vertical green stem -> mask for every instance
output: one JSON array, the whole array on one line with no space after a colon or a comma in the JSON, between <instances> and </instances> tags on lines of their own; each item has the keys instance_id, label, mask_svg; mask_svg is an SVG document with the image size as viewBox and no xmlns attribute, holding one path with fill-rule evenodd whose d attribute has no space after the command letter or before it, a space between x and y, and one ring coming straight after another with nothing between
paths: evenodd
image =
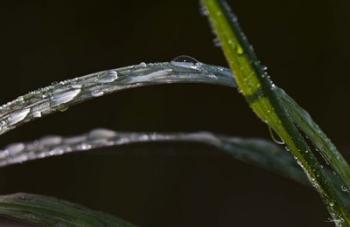
<instances>
[{"instance_id":1,"label":"vertical green stem","mask_svg":"<svg viewBox=\"0 0 350 227\"><path fill-rule=\"evenodd\" d=\"M211 24L220 41L223 50L230 67L234 72L236 76L236 80L241 93L242 93L255 113L266 123L282 138L306 173L311 182L320 194L337 226L350 226L350 216L341 199L337 192L336 188L322 169L318 161L303 137L296 127L288 114L287 110L281 105L281 101L275 92L276 88L262 67L253 50L239 26L236 18L231 12L226 2L218 0L203 0L203 3L206 8Z\"/></svg>"}]
</instances>

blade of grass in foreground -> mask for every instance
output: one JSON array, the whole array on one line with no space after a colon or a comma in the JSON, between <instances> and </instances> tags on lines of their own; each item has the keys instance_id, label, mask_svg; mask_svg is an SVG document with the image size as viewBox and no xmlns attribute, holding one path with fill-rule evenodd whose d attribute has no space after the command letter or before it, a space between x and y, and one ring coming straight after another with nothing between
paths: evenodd
<instances>
[{"instance_id":1,"label":"blade of grass in foreground","mask_svg":"<svg viewBox=\"0 0 350 227\"><path fill-rule=\"evenodd\" d=\"M82 206L65 201L50 197L23 193L18 193L16 194L0 196L0 216L6 217L20 221L21 221L27 224L33 224L47 227L54 226L77 227L79 226L90 227L109 226L114 227L136 227L136 226L113 216L89 209Z\"/></svg>"},{"instance_id":2,"label":"blade of grass in foreground","mask_svg":"<svg viewBox=\"0 0 350 227\"><path fill-rule=\"evenodd\" d=\"M275 131L283 140L287 145L307 175L310 181L320 194L334 221L337 226L350 226L350 214L337 192L337 188L341 185L335 185L327 174L323 170L315 155L294 123L296 122L283 104L283 102L276 92L277 87L273 83L258 60L253 50L239 26L236 18L225 1L215 0L203 0L204 7L214 30L220 41L227 60L232 70L236 76L236 81L240 91L244 96L255 113ZM341 173L347 173L348 166L346 161L342 163L337 160L330 160L337 163L329 163L340 176L347 185L349 184L347 176ZM336 156L345 160L337 151ZM330 156L326 150L324 153Z\"/></svg>"}]
</instances>

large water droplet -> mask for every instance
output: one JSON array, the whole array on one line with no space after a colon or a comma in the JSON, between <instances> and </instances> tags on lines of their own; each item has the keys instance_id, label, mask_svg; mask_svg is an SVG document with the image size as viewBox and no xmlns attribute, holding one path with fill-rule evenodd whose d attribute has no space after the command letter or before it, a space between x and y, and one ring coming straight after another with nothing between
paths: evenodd
<instances>
[{"instance_id":1,"label":"large water droplet","mask_svg":"<svg viewBox=\"0 0 350 227\"><path fill-rule=\"evenodd\" d=\"M116 70L107 70L109 71L102 72L98 77L98 82L101 83L110 83L116 80L117 78L118 80L118 74Z\"/></svg>"},{"instance_id":2,"label":"large water droplet","mask_svg":"<svg viewBox=\"0 0 350 227\"><path fill-rule=\"evenodd\" d=\"M73 89L75 90L70 90L65 92L53 95L50 99L51 100L51 104L52 106L56 106L67 103L71 101L76 97L78 96L78 95L81 91L81 89Z\"/></svg>"},{"instance_id":3,"label":"large water droplet","mask_svg":"<svg viewBox=\"0 0 350 227\"><path fill-rule=\"evenodd\" d=\"M148 66L147 65L145 62L141 62L138 66L143 68Z\"/></svg>"},{"instance_id":4,"label":"large water droplet","mask_svg":"<svg viewBox=\"0 0 350 227\"><path fill-rule=\"evenodd\" d=\"M30 112L30 108L26 108L26 109L16 111L10 114L8 118L8 124L11 125L18 124L16 123L20 122L26 118Z\"/></svg>"},{"instance_id":5,"label":"large water droplet","mask_svg":"<svg viewBox=\"0 0 350 227\"><path fill-rule=\"evenodd\" d=\"M201 63L200 62L194 58L186 55L182 55L177 57L176 57L171 60L171 64L175 66L177 66L185 68L193 68L193 69L197 68L197 64Z\"/></svg>"},{"instance_id":6,"label":"large water droplet","mask_svg":"<svg viewBox=\"0 0 350 227\"><path fill-rule=\"evenodd\" d=\"M276 143L282 145L286 143L277 135L276 134L272 128L270 127L268 127L271 139Z\"/></svg>"}]
</instances>

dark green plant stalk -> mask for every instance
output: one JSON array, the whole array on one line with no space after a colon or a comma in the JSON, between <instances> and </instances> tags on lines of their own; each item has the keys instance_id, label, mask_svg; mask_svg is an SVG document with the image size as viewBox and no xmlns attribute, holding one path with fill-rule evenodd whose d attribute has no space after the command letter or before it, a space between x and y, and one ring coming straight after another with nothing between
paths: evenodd
<instances>
[{"instance_id":1,"label":"dark green plant stalk","mask_svg":"<svg viewBox=\"0 0 350 227\"><path fill-rule=\"evenodd\" d=\"M253 50L239 26L236 17L231 13L228 5L224 1L216 0L203 0L204 5L212 26L221 43L225 55L230 67L236 76L236 81L241 93L242 93L255 113L279 135L287 145L307 175L310 181L320 194L337 226L350 226L350 215L337 192L337 185L333 184L325 172L312 151L294 123L286 107L284 106L280 96L276 92L277 88L270 79L258 60ZM338 160L334 160L337 164L331 166L339 166ZM336 169L335 170L340 174L342 173ZM341 175L346 182L344 175ZM348 168L345 161L346 168Z\"/></svg>"}]
</instances>

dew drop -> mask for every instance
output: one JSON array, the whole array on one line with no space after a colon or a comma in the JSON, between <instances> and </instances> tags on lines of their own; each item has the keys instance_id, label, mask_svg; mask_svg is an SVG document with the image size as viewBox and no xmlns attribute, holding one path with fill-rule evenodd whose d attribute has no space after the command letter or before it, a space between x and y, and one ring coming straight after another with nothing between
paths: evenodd
<instances>
[{"instance_id":1,"label":"dew drop","mask_svg":"<svg viewBox=\"0 0 350 227\"><path fill-rule=\"evenodd\" d=\"M236 52L239 56L240 55L244 54L244 50L243 49L240 45L236 45Z\"/></svg>"},{"instance_id":2,"label":"dew drop","mask_svg":"<svg viewBox=\"0 0 350 227\"><path fill-rule=\"evenodd\" d=\"M25 146L23 143L15 143L10 145L9 145L5 148L8 152L10 155L14 155L24 150Z\"/></svg>"},{"instance_id":3,"label":"dew drop","mask_svg":"<svg viewBox=\"0 0 350 227\"><path fill-rule=\"evenodd\" d=\"M221 47L221 44L220 39L216 37L213 41L214 42L214 46L217 47Z\"/></svg>"},{"instance_id":4,"label":"dew drop","mask_svg":"<svg viewBox=\"0 0 350 227\"><path fill-rule=\"evenodd\" d=\"M76 147L80 150L87 150L91 148L91 145L89 144L83 143L77 146L79 147Z\"/></svg>"},{"instance_id":5,"label":"dew drop","mask_svg":"<svg viewBox=\"0 0 350 227\"><path fill-rule=\"evenodd\" d=\"M277 135L276 134L272 128L270 127L268 127L270 136L274 143L282 145L286 143Z\"/></svg>"},{"instance_id":6,"label":"dew drop","mask_svg":"<svg viewBox=\"0 0 350 227\"><path fill-rule=\"evenodd\" d=\"M95 139L99 139L110 138L116 136L116 132L112 131L114 130L104 129L96 129L92 130L89 134L89 137Z\"/></svg>"},{"instance_id":7,"label":"dew drop","mask_svg":"<svg viewBox=\"0 0 350 227\"><path fill-rule=\"evenodd\" d=\"M75 89L81 89L82 87L82 85L80 84L73 84L71 87Z\"/></svg>"},{"instance_id":8,"label":"dew drop","mask_svg":"<svg viewBox=\"0 0 350 227\"><path fill-rule=\"evenodd\" d=\"M53 106L59 106L59 105L67 103L71 101L76 97L78 96L78 95L81 91L81 89L75 89L73 90L72 90L57 94L55 94L50 98L52 107Z\"/></svg>"},{"instance_id":9,"label":"dew drop","mask_svg":"<svg viewBox=\"0 0 350 227\"><path fill-rule=\"evenodd\" d=\"M116 80L117 78L118 80L118 75L117 71L113 70L107 70L109 71L102 72L98 77L98 82L103 83L110 83Z\"/></svg>"},{"instance_id":10,"label":"dew drop","mask_svg":"<svg viewBox=\"0 0 350 227\"><path fill-rule=\"evenodd\" d=\"M141 62L139 65L139 67L143 67L141 68L147 67L147 64L145 62Z\"/></svg>"},{"instance_id":11,"label":"dew drop","mask_svg":"<svg viewBox=\"0 0 350 227\"><path fill-rule=\"evenodd\" d=\"M344 192L350 192L349 187L348 189L345 185L341 185L341 190Z\"/></svg>"},{"instance_id":12,"label":"dew drop","mask_svg":"<svg viewBox=\"0 0 350 227\"><path fill-rule=\"evenodd\" d=\"M18 123L25 119L28 115L30 112L30 108L26 108L26 109L16 111L10 114L8 118L8 123L9 125L13 125Z\"/></svg>"},{"instance_id":13,"label":"dew drop","mask_svg":"<svg viewBox=\"0 0 350 227\"><path fill-rule=\"evenodd\" d=\"M190 68L195 69L197 68L197 64L201 63L200 62L194 58L186 55L183 55L176 57L171 60L171 64L175 66L186 68Z\"/></svg>"},{"instance_id":14,"label":"dew drop","mask_svg":"<svg viewBox=\"0 0 350 227\"><path fill-rule=\"evenodd\" d=\"M42 117L42 113L40 111L36 111L32 113L32 114L34 118L38 118Z\"/></svg>"},{"instance_id":15,"label":"dew drop","mask_svg":"<svg viewBox=\"0 0 350 227\"><path fill-rule=\"evenodd\" d=\"M40 145L43 146L48 146L60 144L62 141L62 137L58 136L48 136L41 138L39 141Z\"/></svg>"},{"instance_id":16,"label":"dew drop","mask_svg":"<svg viewBox=\"0 0 350 227\"><path fill-rule=\"evenodd\" d=\"M95 90L91 92L91 95L94 97L99 97L103 95L104 93L104 92L99 90Z\"/></svg>"}]
</instances>

